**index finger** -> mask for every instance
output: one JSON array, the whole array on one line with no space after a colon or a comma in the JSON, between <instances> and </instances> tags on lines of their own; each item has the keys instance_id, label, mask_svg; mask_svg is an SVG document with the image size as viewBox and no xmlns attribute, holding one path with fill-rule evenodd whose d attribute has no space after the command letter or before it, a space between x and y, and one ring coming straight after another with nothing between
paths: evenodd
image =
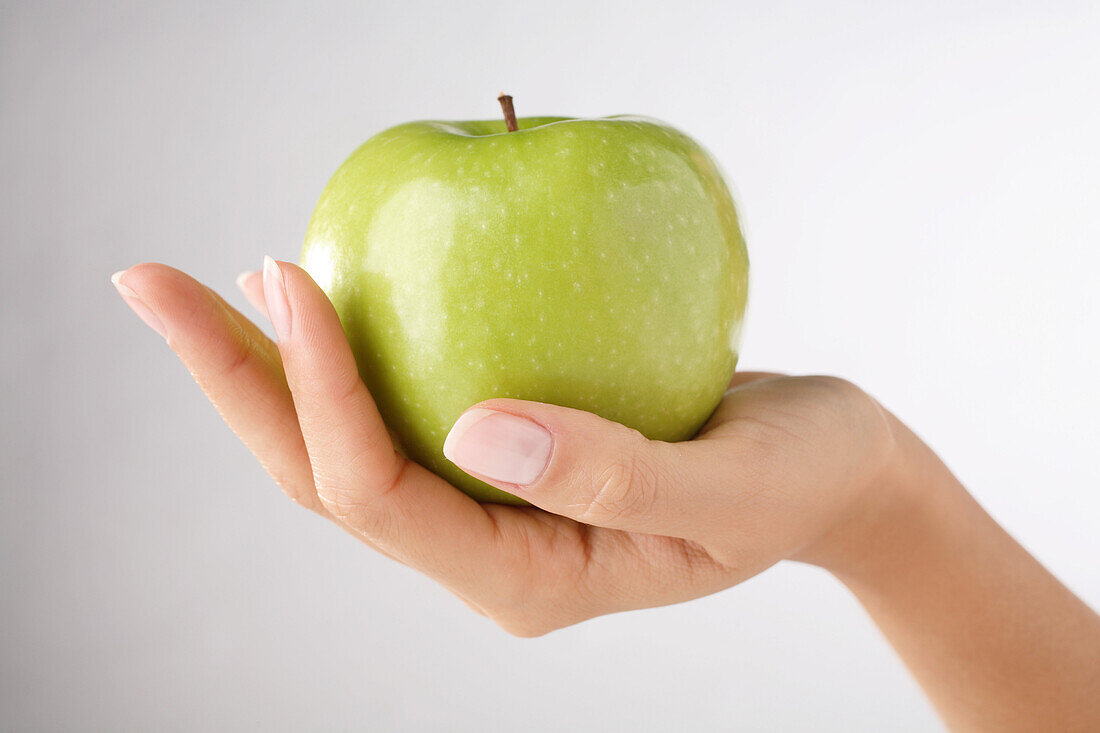
<instances>
[{"instance_id":1,"label":"index finger","mask_svg":"<svg viewBox=\"0 0 1100 733\"><path fill-rule=\"evenodd\" d=\"M154 314L170 345L225 421L259 460L288 496L297 503L324 516L328 514L315 495L307 457L276 348L263 332L229 305L213 291L179 270L158 263L143 263L113 276L112 280L124 295L139 299L143 306Z\"/></svg>"},{"instance_id":2,"label":"index finger","mask_svg":"<svg viewBox=\"0 0 1100 733\"><path fill-rule=\"evenodd\" d=\"M277 336L283 365L314 474L318 495L331 513L406 563L441 580L454 582L466 589L484 587L500 564L499 536L494 520L480 504L396 451L374 402L361 379L352 353L333 306L311 277L297 265L266 259L264 270L265 301Z\"/></svg>"}]
</instances>

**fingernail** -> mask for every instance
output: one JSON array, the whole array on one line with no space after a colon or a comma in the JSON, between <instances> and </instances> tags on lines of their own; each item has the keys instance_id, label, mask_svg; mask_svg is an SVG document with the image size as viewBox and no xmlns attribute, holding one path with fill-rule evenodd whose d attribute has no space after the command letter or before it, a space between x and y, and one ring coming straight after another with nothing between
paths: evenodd
<instances>
[{"instance_id":1,"label":"fingernail","mask_svg":"<svg viewBox=\"0 0 1100 733\"><path fill-rule=\"evenodd\" d=\"M279 265L270 256L265 256L263 267L263 283L265 299L269 317L279 340L284 340L290 335L290 313L283 276Z\"/></svg>"},{"instance_id":2,"label":"fingernail","mask_svg":"<svg viewBox=\"0 0 1100 733\"><path fill-rule=\"evenodd\" d=\"M532 421L506 413L480 408L472 408L461 415L450 431L444 443L443 452L447 458L464 470L497 481L524 486L533 483L543 472L549 460L552 446L552 437L548 431Z\"/></svg>"},{"instance_id":3,"label":"fingernail","mask_svg":"<svg viewBox=\"0 0 1100 733\"><path fill-rule=\"evenodd\" d=\"M245 283L252 275L256 274L256 271L245 270L238 275L235 282L237 286L240 290L245 291Z\"/></svg>"},{"instance_id":4,"label":"fingernail","mask_svg":"<svg viewBox=\"0 0 1100 733\"><path fill-rule=\"evenodd\" d=\"M125 271L118 271L111 276L111 281L125 302L142 321L167 341L168 336L162 321L143 303L135 291L119 281Z\"/></svg>"}]
</instances>

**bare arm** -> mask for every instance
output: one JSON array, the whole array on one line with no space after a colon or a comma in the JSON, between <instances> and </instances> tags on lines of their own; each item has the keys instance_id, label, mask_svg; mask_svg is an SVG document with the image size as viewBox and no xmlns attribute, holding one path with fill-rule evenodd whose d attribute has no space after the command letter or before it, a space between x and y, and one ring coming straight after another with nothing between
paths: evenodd
<instances>
[{"instance_id":1,"label":"bare arm","mask_svg":"<svg viewBox=\"0 0 1100 733\"><path fill-rule=\"evenodd\" d=\"M827 554L809 559L830 569L857 597L917 679L949 727L958 731L1100 731L1100 618L1021 547L978 505L936 455L902 424L891 418L897 449L882 492L834 534L846 539Z\"/></svg>"}]
</instances>

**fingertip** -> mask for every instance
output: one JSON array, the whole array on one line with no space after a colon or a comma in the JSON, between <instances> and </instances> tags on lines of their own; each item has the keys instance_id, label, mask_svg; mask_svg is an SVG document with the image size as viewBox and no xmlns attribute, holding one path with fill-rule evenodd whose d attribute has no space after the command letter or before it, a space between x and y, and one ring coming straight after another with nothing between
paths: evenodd
<instances>
[{"instance_id":1,"label":"fingertip","mask_svg":"<svg viewBox=\"0 0 1100 733\"><path fill-rule=\"evenodd\" d=\"M277 273L287 289L293 292L293 298L312 298L318 293L327 297L308 272L303 268L292 262L265 257L264 271L265 277L270 267L271 273Z\"/></svg>"},{"instance_id":2,"label":"fingertip","mask_svg":"<svg viewBox=\"0 0 1100 733\"><path fill-rule=\"evenodd\" d=\"M445 441L443 451L446 458L470 474L490 481L509 485L526 486L535 482L545 469L552 451L553 436L546 428L530 420L509 413L474 407L463 413L454 424Z\"/></svg>"},{"instance_id":3,"label":"fingertip","mask_svg":"<svg viewBox=\"0 0 1100 733\"><path fill-rule=\"evenodd\" d=\"M236 277L235 282L238 288L247 294L247 286L249 281L256 276L260 274L259 271L253 270L247 270L242 272Z\"/></svg>"},{"instance_id":4,"label":"fingertip","mask_svg":"<svg viewBox=\"0 0 1100 733\"><path fill-rule=\"evenodd\" d=\"M471 407L462 413L454 423L446 436L442 450L444 457L454 463L458 464L457 455L457 449L461 439L476 422L495 413L495 411L479 407Z\"/></svg>"},{"instance_id":5,"label":"fingertip","mask_svg":"<svg viewBox=\"0 0 1100 733\"><path fill-rule=\"evenodd\" d=\"M268 314L265 299L262 272L258 270L243 271L236 279L237 286L244 295L247 301L262 315L267 318Z\"/></svg>"},{"instance_id":6,"label":"fingertip","mask_svg":"<svg viewBox=\"0 0 1100 733\"><path fill-rule=\"evenodd\" d=\"M269 278L276 277L281 278L281 273L277 262L270 255L264 255L261 270L262 275L265 285L269 280Z\"/></svg>"},{"instance_id":7,"label":"fingertip","mask_svg":"<svg viewBox=\"0 0 1100 733\"><path fill-rule=\"evenodd\" d=\"M111 275L110 280L123 300L144 323L166 340L168 339L168 333L163 321L142 297L132 288L121 282L121 278L128 271L122 270Z\"/></svg>"},{"instance_id":8,"label":"fingertip","mask_svg":"<svg viewBox=\"0 0 1100 733\"><path fill-rule=\"evenodd\" d=\"M115 273L111 279L116 286L121 285L139 293L145 298L149 298L159 295L161 290L180 288L189 288L198 283L187 274L170 266L154 262L143 262Z\"/></svg>"},{"instance_id":9,"label":"fingertip","mask_svg":"<svg viewBox=\"0 0 1100 733\"><path fill-rule=\"evenodd\" d=\"M121 295L125 297L136 297L136 294L134 290L121 282L121 278L127 270L122 270L114 272L110 277L110 281L119 293Z\"/></svg>"},{"instance_id":10,"label":"fingertip","mask_svg":"<svg viewBox=\"0 0 1100 733\"><path fill-rule=\"evenodd\" d=\"M280 266L272 257L265 254L262 271L264 300L266 305L269 318L280 342L288 340L291 332L292 315L284 276Z\"/></svg>"}]
</instances>

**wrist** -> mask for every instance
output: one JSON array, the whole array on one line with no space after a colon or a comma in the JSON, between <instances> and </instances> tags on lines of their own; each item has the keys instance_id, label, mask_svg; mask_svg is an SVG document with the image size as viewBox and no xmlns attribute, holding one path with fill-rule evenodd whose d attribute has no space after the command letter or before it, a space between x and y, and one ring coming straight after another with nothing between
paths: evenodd
<instances>
[{"instance_id":1,"label":"wrist","mask_svg":"<svg viewBox=\"0 0 1100 733\"><path fill-rule=\"evenodd\" d=\"M949 524L945 519L966 495L965 490L934 453L907 427L891 414L886 413L891 436L889 453L872 479L858 494L826 534L798 555L795 559L823 567L847 585L854 583L875 585L900 575L907 569L919 565L921 557L931 552L937 536L943 534Z\"/></svg>"},{"instance_id":2,"label":"wrist","mask_svg":"<svg viewBox=\"0 0 1100 733\"><path fill-rule=\"evenodd\" d=\"M874 485L854 502L846 516L802 559L827 569L853 593L912 672L950 728L972 730L1084 730L1095 707L1095 663L1100 646L1100 625L1094 612L1072 594L996 524L929 448L891 415L897 446Z\"/></svg>"}]
</instances>

